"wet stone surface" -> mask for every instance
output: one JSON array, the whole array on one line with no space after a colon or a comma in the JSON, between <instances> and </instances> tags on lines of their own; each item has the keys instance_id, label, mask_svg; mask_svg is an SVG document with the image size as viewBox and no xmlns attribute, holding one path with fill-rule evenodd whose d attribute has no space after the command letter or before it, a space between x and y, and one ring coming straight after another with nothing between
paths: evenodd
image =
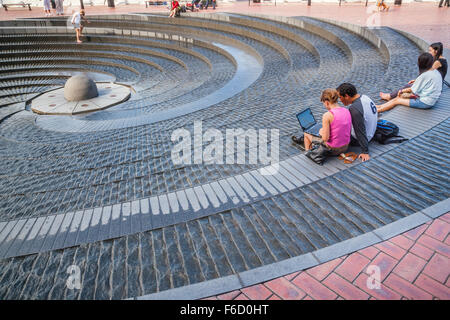
<instances>
[{"instance_id":1,"label":"wet stone surface","mask_svg":"<svg viewBox=\"0 0 450 320\"><path fill-rule=\"evenodd\" d=\"M237 175L259 167L251 164L233 165L210 164L174 166L171 159L171 133L179 127L193 132L194 120L202 120L203 129L252 128L280 129L280 160L300 154L300 150L290 142L290 136L300 132L295 113L308 106L319 120L324 110L318 99L323 88L334 87L345 81L354 83L359 91L378 101L378 92L390 90L416 77L416 58L420 51L412 42L392 29L383 28L373 31L385 42L391 56L386 62L377 48L356 34L331 24L303 17L299 18L333 34L344 42L352 52L351 60L343 48L320 36L294 26L252 17L239 16L240 23L212 21L198 26L199 19L182 19L173 24L162 18L149 22L133 21L130 16L124 27L154 32L162 29L190 34L198 40L211 44L211 36L217 42L250 47L260 55L264 68L256 81L233 96L202 110L156 123L94 131L89 128L100 125L107 127L114 120L123 120L168 110L181 104L197 101L232 81L237 68L226 55L215 48L150 37L92 34L90 39L70 54L69 36L64 34L14 36L1 34L0 101L0 157L2 164L0 175L0 222L112 205L181 190ZM448 175L447 134L450 122L443 117L443 122L427 132L372 160L295 189L249 203L243 203L207 217L193 217L182 223L101 241L82 243L77 246L0 260L0 299L125 299L231 275L310 252L371 231L448 198L449 182L442 175ZM64 79L51 72L60 68L83 69L110 74L138 89L129 101L89 115L64 118L40 117L25 109L25 101L31 96L62 85ZM67 282L71 265L80 269L81 289L68 289ZM317 56L296 40L271 31L271 26L297 35L316 49ZM113 28L122 20L92 18L92 27ZM45 130L35 123L37 119L44 122L56 123L75 132ZM426 161L417 154L425 149L431 155ZM162 55L152 55L141 50L151 50ZM84 120L82 127L76 128L79 120ZM109 51L100 45L112 46Z\"/></svg>"}]
</instances>

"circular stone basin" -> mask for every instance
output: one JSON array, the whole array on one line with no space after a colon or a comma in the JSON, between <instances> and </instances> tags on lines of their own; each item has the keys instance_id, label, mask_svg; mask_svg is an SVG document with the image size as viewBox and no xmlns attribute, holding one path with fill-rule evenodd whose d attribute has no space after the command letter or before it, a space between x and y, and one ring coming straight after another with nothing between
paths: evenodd
<instances>
[{"instance_id":1,"label":"circular stone basin","mask_svg":"<svg viewBox=\"0 0 450 320\"><path fill-rule=\"evenodd\" d=\"M96 111L104 109L125 101L130 97L131 93L130 88L123 85L108 82L106 83L94 83L99 96L78 101L68 101L65 97L66 93L65 88L62 88L43 94L31 101L31 110L36 113L50 115L73 115L83 113Z\"/></svg>"}]
</instances>

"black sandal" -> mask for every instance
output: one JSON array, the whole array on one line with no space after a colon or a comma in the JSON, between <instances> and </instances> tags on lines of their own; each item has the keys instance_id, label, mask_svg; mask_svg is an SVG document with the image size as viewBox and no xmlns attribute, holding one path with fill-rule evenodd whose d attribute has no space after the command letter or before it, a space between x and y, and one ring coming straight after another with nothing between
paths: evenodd
<instances>
[{"instance_id":1,"label":"black sandal","mask_svg":"<svg viewBox=\"0 0 450 320\"><path fill-rule=\"evenodd\" d=\"M301 145L304 145L304 138L303 136L299 137L293 136L291 137L293 142Z\"/></svg>"}]
</instances>

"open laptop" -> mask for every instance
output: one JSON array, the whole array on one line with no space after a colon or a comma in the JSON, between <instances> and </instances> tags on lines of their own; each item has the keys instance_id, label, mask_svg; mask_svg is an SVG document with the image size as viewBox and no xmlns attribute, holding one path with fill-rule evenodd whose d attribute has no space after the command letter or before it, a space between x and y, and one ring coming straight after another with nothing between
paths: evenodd
<instances>
[{"instance_id":1,"label":"open laptop","mask_svg":"<svg viewBox=\"0 0 450 320\"><path fill-rule=\"evenodd\" d=\"M320 137L319 130L321 129L322 125L321 123L317 123L309 107L301 112L296 115L297 118L303 131L317 137Z\"/></svg>"}]
</instances>

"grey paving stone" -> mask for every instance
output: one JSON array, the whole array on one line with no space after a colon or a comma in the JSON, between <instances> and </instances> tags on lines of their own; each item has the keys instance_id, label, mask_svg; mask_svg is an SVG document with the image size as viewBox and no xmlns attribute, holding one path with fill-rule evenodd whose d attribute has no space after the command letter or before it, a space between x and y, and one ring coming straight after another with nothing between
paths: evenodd
<instances>
[{"instance_id":1,"label":"grey paving stone","mask_svg":"<svg viewBox=\"0 0 450 320\"><path fill-rule=\"evenodd\" d=\"M207 209L210 205L210 204L206 195L202 188L199 185L198 187L194 187L193 189L203 209Z\"/></svg>"},{"instance_id":2,"label":"grey paving stone","mask_svg":"<svg viewBox=\"0 0 450 320\"><path fill-rule=\"evenodd\" d=\"M143 230L142 226L141 217L141 201L137 200L131 202L131 234L139 232ZM148 209L147 207L147 211L148 213Z\"/></svg>"},{"instance_id":3,"label":"grey paving stone","mask_svg":"<svg viewBox=\"0 0 450 320\"><path fill-rule=\"evenodd\" d=\"M383 240L386 240L391 238L416 227L430 220L430 218L425 215L421 212L418 212L406 217L398 220L382 227L374 230L373 233L374 233Z\"/></svg>"},{"instance_id":4,"label":"grey paving stone","mask_svg":"<svg viewBox=\"0 0 450 320\"><path fill-rule=\"evenodd\" d=\"M84 210L77 237L75 243L78 244L86 243L88 240L91 224L94 214L94 209L87 209L89 210ZM97 216L98 220L97 219L96 224L98 224L100 219L100 215L101 211L99 211Z\"/></svg>"},{"instance_id":5,"label":"grey paving stone","mask_svg":"<svg viewBox=\"0 0 450 320\"><path fill-rule=\"evenodd\" d=\"M421 212L431 218L436 218L448 212L450 212L450 198L447 198L447 199L433 205L423 210Z\"/></svg>"},{"instance_id":6,"label":"grey paving stone","mask_svg":"<svg viewBox=\"0 0 450 320\"><path fill-rule=\"evenodd\" d=\"M141 215L142 231L146 230L150 230L152 227L152 222L151 217L149 200L147 199L144 199L140 200L141 211Z\"/></svg>"},{"instance_id":7,"label":"grey paving stone","mask_svg":"<svg viewBox=\"0 0 450 320\"><path fill-rule=\"evenodd\" d=\"M222 204L226 204L228 202L228 198L227 196L218 182L214 181L215 182L210 183L210 185L213 190Z\"/></svg>"},{"instance_id":8,"label":"grey paving stone","mask_svg":"<svg viewBox=\"0 0 450 320\"><path fill-rule=\"evenodd\" d=\"M189 286L182 287L160 292L143 296L136 299L140 300L192 300L199 299L215 295L219 292L226 292L236 290L242 288L238 278L236 275L231 275L226 277L212 280L204 282L193 284Z\"/></svg>"},{"instance_id":9,"label":"grey paving stone","mask_svg":"<svg viewBox=\"0 0 450 320\"><path fill-rule=\"evenodd\" d=\"M58 231L59 226L62 221L63 217L62 215L57 216L55 215L45 217L45 220L38 234L35 238L33 242L29 251L32 252L38 252L41 250L48 250L52 248L53 243L55 239L56 232ZM52 229L54 223L57 218L57 221L54 228Z\"/></svg>"},{"instance_id":10,"label":"grey paving stone","mask_svg":"<svg viewBox=\"0 0 450 320\"><path fill-rule=\"evenodd\" d=\"M120 230L120 236L126 235L132 233L132 227L131 222L132 224L131 217L131 202L126 202L122 204L121 212L122 211Z\"/></svg>"},{"instance_id":11,"label":"grey paving stone","mask_svg":"<svg viewBox=\"0 0 450 320\"><path fill-rule=\"evenodd\" d=\"M18 221L7 235L1 242L0 247L0 257L5 257L9 249L20 232L26 223L27 222L26 218Z\"/></svg>"},{"instance_id":12,"label":"grey paving stone","mask_svg":"<svg viewBox=\"0 0 450 320\"><path fill-rule=\"evenodd\" d=\"M239 276L241 280L243 287L246 287L271 280L275 278L293 273L302 270L313 267L320 263L318 261L311 253L308 253L292 258L250 270L239 273Z\"/></svg>"},{"instance_id":13,"label":"grey paving stone","mask_svg":"<svg viewBox=\"0 0 450 320\"><path fill-rule=\"evenodd\" d=\"M204 192L207 196L209 201L213 206L215 208L219 208L220 206L220 202L215 193L209 184L205 184L201 186Z\"/></svg>"},{"instance_id":14,"label":"grey paving stone","mask_svg":"<svg viewBox=\"0 0 450 320\"><path fill-rule=\"evenodd\" d=\"M110 227L110 231L109 238L114 238L120 235L121 231L121 224L122 220L121 213L121 204L116 204L114 205L113 205L111 210Z\"/></svg>"},{"instance_id":15,"label":"grey paving stone","mask_svg":"<svg viewBox=\"0 0 450 320\"><path fill-rule=\"evenodd\" d=\"M377 243L383 241L374 232L370 232L341 242L340 242L324 248L318 250L313 253L314 257L316 257L321 264L326 262L361 249Z\"/></svg>"},{"instance_id":16,"label":"grey paving stone","mask_svg":"<svg viewBox=\"0 0 450 320\"><path fill-rule=\"evenodd\" d=\"M38 239L38 235L46 219L46 217L39 217L34 224L27 237L24 241L21 248L20 249L17 254L20 255L27 254L25 253L33 252L32 250L32 246L34 242Z\"/></svg>"},{"instance_id":17,"label":"grey paving stone","mask_svg":"<svg viewBox=\"0 0 450 320\"><path fill-rule=\"evenodd\" d=\"M112 206L105 206L102 211L101 224L99 227L99 230L97 234L97 240L106 239L108 239L110 234L111 234L111 225L112 217L111 219L112 211Z\"/></svg>"},{"instance_id":18,"label":"grey paving stone","mask_svg":"<svg viewBox=\"0 0 450 320\"><path fill-rule=\"evenodd\" d=\"M100 228L103 209L103 208L99 207L94 209L93 210L91 221L89 226L87 230L88 230L88 236L86 241L89 242L93 242L97 240L98 240L98 236Z\"/></svg>"},{"instance_id":19,"label":"grey paving stone","mask_svg":"<svg viewBox=\"0 0 450 320\"><path fill-rule=\"evenodd\" d=\"M31 229L36 221L35 217L30 219L27 219L23 227L20 231L20 232L16 237L11 245L9 249L6 253L5 256L14 256L18 255L19 251L24 243Z\"/></svg>"},{"instance_id":20,"label":"grey paving stone","mask_svg":"<svg viewBox=\"0 0 450 320\"><path fill-rule=\"evenodd\" d=\"M65 240L59 244L55 242L56 246L63 247L71 246L75 244L77 239L81 224L83 217L84 211L81 210L74 213L70 225L67 230L68 231L64 231L64 221L61 227L60 233L61 233L65 236Z\"/></svg>"}]
</instances>

